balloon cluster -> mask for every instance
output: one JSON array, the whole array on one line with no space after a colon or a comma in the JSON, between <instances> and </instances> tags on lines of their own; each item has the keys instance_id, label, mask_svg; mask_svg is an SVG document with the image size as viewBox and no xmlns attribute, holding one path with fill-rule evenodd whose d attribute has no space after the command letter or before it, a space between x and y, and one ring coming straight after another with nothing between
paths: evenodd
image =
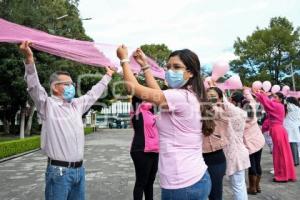
<instances>
[{"instance_id":1,"label":"balloon cluster","mask_svg":"<svg viewBox=\"0 0 300 200\"><path fill-rule=\"evenodd\" d=\"M255 81L254 83L253 81L252 88L255 89L262 89L266 92L269 92L271 89L271 93L275 93L280 92L280 88L281 90L281 92L285 95L287 95L290 91L290 87L285 85L285 86L282 87L282 90L279 85L273 85L272 87L272 83L271 85L270 81L264 81L263 83L260 81Z\"/></svg>"},{"instance_id":2,"label":"balloon cluster","mask_svg":"<svg viewBox=\"0 0 300 200\"><path fill-rule=\"evenodd\" d=\"M214 64L212 70L212 75L205 78L204 83L205 87L208 88L210 82L215 82L217 86L218 87L222 90L224 91L227 89L243 89L243 85L241 81L239 76L237 75L232 76L223 83L217 83L218 79L222 77L228 72L230 68L228 62L222 60L215 63ZM286 85L281 88L279 85L272 85L270 81L263 81L265 82L258 81L254 81L252 84L252 89L259 90L263 90L266 92L276 93L281 91L284 95L300 97L300 91L296 92L297 91L290 91L290 87Z\"/></svg>"},{"instance_id":3,"label":"balloon cluster","mask_svg":"<svg viewBox=\"0 0 300 200\"><path fill-rule=\"evenodd\" d=\"M223 60L221 60L214 63L211 76L205 78L204 83L205 87L208 88L209 86L209 82L214 81L212 82L217 82L219 78L223 77L229 70L230 69L229 64L229 63ZM224 91L224 90L229 89L242 89L243 87L242 83L239 76L237 75L233 75L235 76L232 76L223 83L217 83L217 86Z\"/></svg>"}]
</instances>

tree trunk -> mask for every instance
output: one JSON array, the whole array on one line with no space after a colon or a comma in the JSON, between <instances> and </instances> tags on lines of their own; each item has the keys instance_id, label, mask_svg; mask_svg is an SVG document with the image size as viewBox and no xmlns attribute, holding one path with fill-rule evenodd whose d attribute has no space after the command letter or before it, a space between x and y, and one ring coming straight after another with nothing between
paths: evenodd
<instances>
[{"instance_id":1,"label":"tree trunk","mask_svg":"<svg viewBox=\"0 0 300 200\"><path fill-rule=\"evenodd\" d=\"M29 115L26 126L25 134L29 136L31 133L32 122L35 111L35 107L36 106L32 105L31 106L29 109Z\"/></svg>"},{"instance_id":2,"label":"tree trunk","mask_svg":"<svg viewBox=\"0 0 300 200\"><path fill-rule=\"evenodd\" d=\"M10 132L10 126L9 119L8 121L5 117L3 120L4 132L7 134L11 133Z\"/></svg>"},{"instance_id":3,"label":"tree trunk","mask_svg":"<svg viewBox=\"0 0 300 200\"><path fill-rule=\"evenodd\" d=\"M23 139L24 137L25 120L26 116L26 108L21 108L20 117L20 139Z\"/></svg>"}]
</instances>

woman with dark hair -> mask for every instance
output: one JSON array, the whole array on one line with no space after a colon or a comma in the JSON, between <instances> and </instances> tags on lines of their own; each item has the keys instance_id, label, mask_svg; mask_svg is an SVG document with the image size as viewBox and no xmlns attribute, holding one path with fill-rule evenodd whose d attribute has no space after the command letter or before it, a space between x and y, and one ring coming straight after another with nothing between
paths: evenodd
<instances>
[{"instance_id":1,"label":"woman with dark hair","mask_svg":"<svg viewBox=\"0 0 300 200\"><path fill-rule=\"evenodd\" d=\"M300 141L300 107L299 103L295 97L288 97L286 100L287 104L286 107L287 113L284 122L284 126L287 131L290 145L293 156L294 164L295 166L299 165L299 160L298 147L297 143L299 143Z\"/></svg>"},{"instance_id":2,"label":"woman with dark hair","mask_svg":"<svg viewBox=\"0 0 300 200\"><path fill-rule=\"evenodd\" d=\"M204 137L203 148L204 152L203 156L208 167L212 181L212 190L208 199L222 199L223 177L225 174L229 176L235 200L244 200L248 199L245 181L245 170L250 166L249 155L248 151L243 142L243 134L246 118L246 113L241 109L228 102L219 88L215 87L212 87L207 90L208 99L214 104L213 108L215 113L215 122L216 126L213 134L209 136ZM208 85L214 86L213 82Z\"/></svg>"},{"instance_id":3,"label":"woman with dark hair","mask_svg":"<svg viewBox=\"0 0 300 200\"><path fill-rule=\"evenodd\" d=\"M270 120L270 125L269 130L272 138L273 144L273 156L274 176L273 180L276 182L296 181L296 174L292 156L292 154L288 140L288 136L286 130L283 126L284 116L285 118L284 95L279 92L274 95L272 100L268 98L267 94L261 90L254 90L255 95L257 99L263 106L268 115Z\"/></svg>"},{"instance_id":4,"label":"woman with dark hair","mask_svg":"<svg viewBox=\"0 0 300 200\"><path fill-rule=\"evenodd\" d=\"M156 129L155 121L144 119L144 110L149 115L153 115L154 111L152 105L143 101L137 97L133 96L132 101L132 109L131 120L134 132L134 134L130 151L130 154L134 164L135 170L136 179L134 188L133 193L133 200L142 200L144 195L146 200L153 200L153 186L155 179L158 167L158 148L155 148L146 150L147 146L147 134L145 128Z\"/></svg>"},{"instance_id":5,"label":"woman with dark hair","mask_svg":"<svg viewBox=\"0 0 300 200\"><path fill-rule=\"evenodd\" d=\"M218 105L221 105L223 100L223 92L219 88L215 87L210 87L212 88L207 89L207 96L209 101L214 105L213 107L216 115L214 120L216 125L214 132L211 135L203 137L203 155L205 163L207 164L212 183L212 187L211 191L209 195L209 200L221 200L223 199L222 195L223 191L223 178L225 174L226 170L226 160L223 148L227 145L228 141L226 138L226 132L228 124L228 120L224 120L218 117L218 113L224 110Z\"/></svg>"},{"instance_id":6,"label":"woman with dark hair","mask_svg":"<svg viewBox=\"0 0 300 200\"><path fill-rule=\"evenodd\" d=\"M191 51L187 49L180 50L172 52L167 62L166 81L170 89L162 91L155 80L147 63L141 67L144 73L148 87L139 84L131 71L128 56L128 49L123 45L117 49L117 55L120 60L123 69L124 79L127 90L133 93L144 101L153 103L161 108L160 117L156 120L159 134L159 171L161 191L161 200L184 200L193 199L206 200L211 188L211 182L207 167L202 156L202 139L203 135L210 135L214 130L214 124L212 119L208 119L209 110L205 107L199 104L206 100L206 94L200 72L200 62L197 55ZM135 57L141 57L141 51L137 50Z\"/></svg>"},{"instance_id":7,"label":"woman with dark hair","mask_svg":"<svg viewBox=\"0 0 300 200\"><path fill-rule=\"evenodd\" d=\"M235 92L232 97L232 100L236 102L243 109L247 112L247 119L245 128L244 133L244 143L247 148L249 152L249 156L251 165L248 171L248 184L249 182L248 194L254 195L261 192L260 181L262 173L261 164L261 156L263 147L265 143L265 140L261 130L258 124L256 114L256 102L253 97L249 89L244 89L243 93L239 92ZM234 98L238 96L241 98Z\"/></svg>"}]
</instances>

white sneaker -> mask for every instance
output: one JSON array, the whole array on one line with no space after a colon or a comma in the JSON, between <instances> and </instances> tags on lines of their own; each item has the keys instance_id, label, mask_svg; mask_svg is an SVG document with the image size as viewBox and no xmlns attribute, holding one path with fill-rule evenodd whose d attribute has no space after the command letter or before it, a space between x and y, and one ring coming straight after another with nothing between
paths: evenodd
<instances>
[{"instance_id":1,"label":"white sneaker","mask_svg":"<svg viewBox=\"0 0 300 200\"><path fill-rule=\"evenodd\" d=\"M273 169L269 172L272 174L274 174L274 169Z\"/></svg>"}]
</instances>

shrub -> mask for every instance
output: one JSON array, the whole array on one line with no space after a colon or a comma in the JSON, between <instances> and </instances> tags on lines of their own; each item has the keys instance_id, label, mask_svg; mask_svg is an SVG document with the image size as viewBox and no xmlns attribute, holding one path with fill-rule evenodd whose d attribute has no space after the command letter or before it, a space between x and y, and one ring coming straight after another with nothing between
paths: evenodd
<instances>
[{"instance_id":1,"label":"shrub","mask_svg":"<svg viewBox=\"0 0 300 200\"><path fill-rule=\"evenodd\" d=\"M35 136L27 138L23 139L20 139L2 142L0 142L0 159L18 154L26 152L32 150L40 148L40 136ZM86 127L84 130L85 135L93 133L93 128L91 127Z\"/></svg>"},{"instance_id":2,"label":"shrub","mask_svg":"<svg viewBox=\"0 0 300 200\"><path fill-rule=\"evenodd\" d=\"M36 136L32 137L23 139L14 140L0 143L0 159L14 155L26 152L31 150L36 149L40 147L40 136Z\"/></svg>"}]
</instances>

